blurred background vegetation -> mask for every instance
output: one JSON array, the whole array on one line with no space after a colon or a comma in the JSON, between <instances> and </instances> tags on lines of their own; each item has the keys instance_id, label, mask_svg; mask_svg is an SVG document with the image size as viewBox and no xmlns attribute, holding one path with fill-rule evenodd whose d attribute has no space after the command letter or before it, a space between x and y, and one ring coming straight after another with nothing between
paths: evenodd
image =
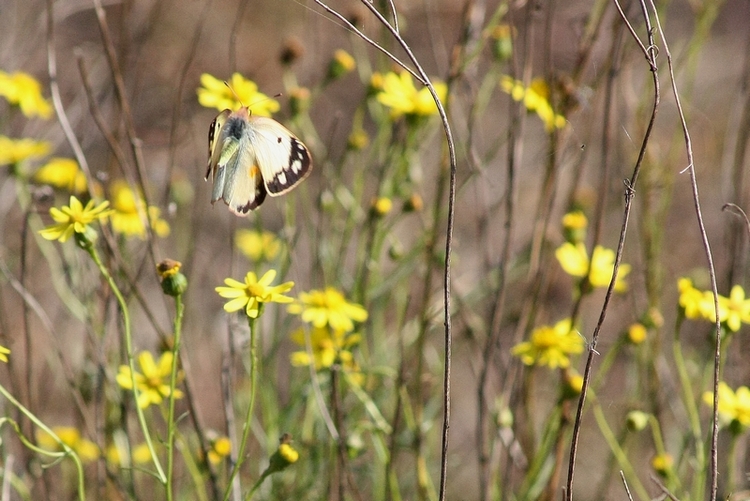
<instances>
[{"instance_id":1,"label":"blurred background vegetation","mask_svg":"<svg viewBox=\"0 0 750 501\"><path fill-rule=\"evenodd\" d=\"M69 204L69 196L109 202L115 211L135 217L135 227L117 226L116 213L102 223L96 245L129 306L135 355L148 350L156 361L174 347L175 304L162 293L155 265L167 258L179 261L189 284L185 294L176 421L169 420L163 403L144 410L158 446L171 428L179 433L173 488L177 499L244 498L279 452L279 438L288 433L300 458L253 493L257 499L438 499L443 361L442 281L448 184L445 136L433 107L400 108L393 102L424 103L422 97L394 83L401 68L313 2L237 1L3 1L0 9L0 89L20 71L38 80L49 110L29 114L5 90L0 106L0 345L12 350L0 372L1 385L49 427L65 427L83 460L88 499L172 499L138 461L139 430L132 395L117 382L119 366L128 363L121 306L95 264L73 243L47 242L37 232L53 222L48 209ZM557 499L565 482L570 437L587 347L601 308L622 223L624 179L630 179L650 117L654 94L651 71L612 2L604 1L395 0L398 28L424 70L447 95L444 101L458 153L456 219L452 259L453 385L447 492L450 499ZM661 102L638 182L620 273L624 282L609 308L598 346L576 471L575 494L582 499L625 497L618 471L624 470L635 499L656 498L663 492L652 476L682 500L706 497L710 416L703 394L712 389L713 326L681 305L677 279L687 276L698 291L711 289L695 212L684 144L661 39L657 37ZM749 208L745 150L750 132L748 3L737 0L680 0L656 4L674 60L676 81L692 137L698 186L721 295L748 284L747 229L735 210L722 211L725 202ZM309 146L314 173L290 194L268 200L244 220L211 203L210 182L205 182L208 128L218 111L199 105L202 74L229 81L236 72L281 105L275 116ZM240 488L232 492L230 476L250 392L249 324L243 314L227 314L215 287L274 269L275 284L294 281L289 297L329 287L366 311L340 343L331 329L317 348L298 330L307 324L283 305L268 305L256 324L259 334L258 388ZM723 324L722 380L737 391L734 414L723 407L719 468L721 499L748 489L750 402L747 328L750 311L743 294L725 308L738 310L740 329ZM3 499L70 499L78 490L70 462L42 469L50 461L23 444L9 426L2 427ZM338 0L327 4L403 62L409 58L363 3ZM552 368L529 353L536 333L549 333L569 318L563 333L579 338ZM42 447L54 448L6 398L1 413L19 423L21 433ZM602 246L604 284L574 271ZM56 176L65 169L54 158L72 159L77 173L84 158L91 175L61 184ZM642 42L646 39L639 3L622 3ZM52 106L54 87L80 151L72 145ZM311 369L298 350L334 358ZM393 24L391 3L376 1L373 6ZM587 249L581 254L559 252L566 243ZM21 138L45 143L16 151ZM563 223L568 212L586 217Z\"/></svg>"}]
</instances>

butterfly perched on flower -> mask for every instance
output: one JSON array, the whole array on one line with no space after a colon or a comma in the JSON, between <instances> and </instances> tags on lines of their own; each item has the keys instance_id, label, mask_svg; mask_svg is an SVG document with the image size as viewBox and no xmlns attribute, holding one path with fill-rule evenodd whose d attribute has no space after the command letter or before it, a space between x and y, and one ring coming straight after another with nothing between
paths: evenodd
<instances>
[{"instance_id":1,"label":"butterfly perched on flower","mask_svg":"<svg viewBox=\"0 0 750 501\"><path fill-rule=\"evenodd\" d=\"M291 190L312 171L312 161L308 149L297 137L281 124L270 118L252 115L248 107L242 106L238 111L224 110L212 122L209 132L209 161L205 179L213 178L212 204L222 199L237 216L246 216L248 212L257 208L264 200L266 195L279 196Z\"/></svg>"}]
</instances>

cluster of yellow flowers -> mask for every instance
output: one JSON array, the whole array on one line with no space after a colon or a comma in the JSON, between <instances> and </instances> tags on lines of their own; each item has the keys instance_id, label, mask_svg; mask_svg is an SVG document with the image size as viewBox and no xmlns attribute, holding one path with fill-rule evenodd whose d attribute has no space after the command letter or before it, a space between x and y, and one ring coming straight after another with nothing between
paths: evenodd
<instances>
[{"instance_id":1,"label":"cluster of yellow flowers","mask_svg":"<svg viewBox=\"0 0 750 501\"><path fill-rule=\"evenodd\" d=\"M679 298L679 304L686 318L706 320L715 323L716 316L713 291L702 291L695 288L690 278L680 278L678 282ZM750 298L746 298L744 289L739 285L734 285L728 297L718 295L719 321L732 332L737 332L743 323L750 323Z\"/></svg>"},{"instance_id":2,"label":"cluster of yellow flowers","mask_svg":"<svg viewBox=\"0 0 750 501\"><path fill-rule=\"evenodd\" d=\"M565 117L555 113L549 100L549 88L544 80L540 78L534 79L527 88L524 86L523 82L516 80L509 76L505 75L500 79L500 88L511 96L516 101L523 101L524 106L530 112L535 112L543 122L548 132L565 127L566 123Z\"/></svg>"}]
</instances>

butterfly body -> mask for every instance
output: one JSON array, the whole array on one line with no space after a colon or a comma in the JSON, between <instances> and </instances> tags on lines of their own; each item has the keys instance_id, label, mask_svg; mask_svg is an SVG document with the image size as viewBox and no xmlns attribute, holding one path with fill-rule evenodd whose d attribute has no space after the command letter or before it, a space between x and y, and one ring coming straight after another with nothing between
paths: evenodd
<instances>
[{"instance_id":1,"label":"butterfly body","mask_svg":"<svg viewBox=\"0 0 750 501\"><path fill-rule=\"evenodd\" d=\"M271 118L252 116L246 106L236 111L224 110L214 119L209 131L209 158L206 179L213 179L212 204L222 199L237 216L246 216L248 212L257 208L264 200L266 195L275 196L281 195L291 190L311 172L312 162L309 152L303 143L281 124Z\"/></svg>"}]
</instances>

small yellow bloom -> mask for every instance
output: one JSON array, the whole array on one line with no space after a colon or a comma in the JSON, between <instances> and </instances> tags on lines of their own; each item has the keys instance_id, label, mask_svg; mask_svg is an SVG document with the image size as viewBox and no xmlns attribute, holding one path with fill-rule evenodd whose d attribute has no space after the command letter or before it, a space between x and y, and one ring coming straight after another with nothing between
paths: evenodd
<instances>
[{"instance_id":1,"label":"small yellow bloom","mask_svg":"<svg viewBox=\"0 0 750 501\"><path fill-rule=\"evenodd\" d=\"M299 452L293 448L290 444L281 444L278 449L279 454L288 464L292 464L296 462L299 458Z\"/></svg>"},{"instance_id":2,"label":"small yellow bloom","mask_svg":"<svg viewBox=\"0 0 750 501\"><path fill-rule=\"evenodd\" d=\"M317 370L327 369L339 362L344 368L355 372L359 372L350 349L357 345L361 338L358 334L347 334L342 330L332 330L327 327L314 327L309 334L312 354L312 360L306 350L298 351L291 354L291 362L293 366L308 366L312 362ZM304 329L299 329L292 334L292 340L304 348L306 344Z\"/></svg>"},{"instance_id":3,"label":"small yellow bloom","mask_svg":"<svg viewBox=\"0 0 750 501\"><path fill-rule=\"evenodd\" d=\"M632 344L637 345L641 344L647 337L647 330L645 326L639 322L636 322L629 327L627 333L628 339Z\"/></svg>"},{"instance_id":4,"label":"small yellow bloom","mask_svg":"<svg viewBox=\"0 0 750 501\"><path fill-rule=\"evenodd\" d=\"M369 136L365 131L361 129L357 129L350 134L348 140L347 145L350 149L358 151L366 148L369 144Z\"/></svg>"},{"instance_id":5,"label":"small yellow bloom","mask_svg":"<svg viewBox=\"0 0 750 501\"><path fill-rule=\"evenodd\" d=\"M409 197L404 203L403 208L404 212L420 212L424 206L424 202L421 196L417 193L412 193Z\"/></svg>"},{"instance_id":6,"label":"small yellow bloom","mask_svg":"<svg viewBox=\"0 0 750 501\"><path fill-rule=\"evenodd\" d=\"M572 276L583 278L589 270L589 262L585 245L581 242L574 244L567 241L557 249L555 254L564 271ZM615 254L613 250L597 245L594 250L589 277L589 281L593 287L608 287L613 271ZM631 267L627 264L620 264L614 289L617 293L627 291L627 284L624 278L629 274Z\"/></svg>"},{"instance_id":7,"label":"small yellow bloom","mask_svg":"<svg viewBox=\"0 0 750 501\"><path fill-rule=\"evenodd\" d=\"M571 325L570 319L564 319L552 326L543 326L536 329L532 332L530 341L523 342L515 346L512 350L512 354L519 357L524 364L531 365L547 366L553 369L558 367L565 368L569 367L570 363L569 355L583 353L584 345L584 340L581 336Z\"/></svg>"},{"instance_id":8,"label":"small yellow bloom","mask_svg":"<svg viewBox=\"0 0 750 501\"><path fill-rule=\"evenodd\" d=\"M393 204L391 199L386 197L379 197L374 199L371 205L371 210L373 215L378 217L382 217L388 214L392 209Z\"/></svg>"},{"instance_id":9,"label":"small yellow bloom","mask_svg":"<svg viewBox=\"0 0 750 501\"><path fill-rule=\"evenodd\" d=\"M229 313L244 309L248 317L256 319L259 315L260 303L274 302L279 303L288 303L293 302L292 298L282 295L294 286L294 282L289 281L273 287L269 286L276 276L276 270L269 270L259 280L254 272L247 272L244 284L230 278L225 279L226 288L221 286L215 288L221 297L231 299L223 307Z\"/></svg>"},{"instance_id":10,"label":"small yellow bloom","mask_svg":"<svg viewBox=\"0 0 750 501\"><path fill-rule=\"evenodd\" d=\"M302 292L299 297L299 302L288 306L288 312L295 314L300 314L303 322L310 323L319 328L329 325L334 331L339 330L347 332L354 330L354 322L364 322L368 316L367 312L361 305L347 302L343 294L334 288L329 287L324 290L313 290L308 293Z\"/></svg>"},{"instance_id":11,"label":"small yellow bloom","mask_svg":"<svg viewBox=\"0 0 750 501\"><path fill-rule=\"evenodd\" d=\"M235 243L238 249L252 262L260 262L264 260L268 262L274 261L279 255L283 246L283 242L273 233L269 231L259 231L244 229L239 229L235 234Z\"/></svg>"},{"instance_id":12,"label":"small yellow bloom","mask_svg":"<svg viewBox=\"0 0 750 501\"><path fill-rule=\"evenodd\" d=\"M588 224L587 218L583 212L579 210L569 212L564 215L562 221L563 226L565 229L574 230L586 229Z\"/></svg>"},{"instance_id":13,"label":"small yellow bloom","mask_svg":"<svg viewBox=\"0 0 750 501\"><path fill-rule=\"evenodd\" d=\"M588 222L584 213L579 210L568 212L568 213L564 215L562 221L565 238L566 241L575 244L581 243L585 241Z\"/></svg>"},{"instance_id":14,"label":"small yellow bloom","mask_svg":"<svg viewBox=\"0 0 750 501\"><path fill-rule=\"evenodd\" d=\"M506 24L502 24L494 27L489 34L490 38L495 43L491 45L493 50L493 54L499 61L507 61L512 55L512 41L513 32L511 26Z\"/></svg>"},{"instance_id":15,"label":"small yellow bloom","mask_svg":"<svg viewBox=\"0 0 750 501\"><path fill-rule=\"evenodd\" d=\"M577 397L581 393L583 386L584 379L583 376L575 372L566 371L565 378L565 386L564 390L566 395L570 398Z\"/></svg>"},{"instance_id":16,"label":"small yellow bloom","mask_svg":"<svg viewBox=\"0 0 750 501\"><path fill-rule=\"evenodd\" d=\"M384 86L384 82L385 80L384 75L379 72L375 72L371 75L370 82L370 90L374 92L383 90Z\"/></svg>"},{"instance_id":17,"label":"small yellow bloom","mask_svg":"<svg viewBox=\"0 0 750 501\"><path fill-rule=\"evenodd\" d=\"M14 139L0 135L0 165L14 165L28 159L41 157L49 153L51 149L51 144L44 141L37 141L30 139Z\"/></svg>"},{"instance_id":18,"label":"small yellow bloom","mask_svg":"<svg viewBox=\"0 0 750 501\"><path fill-rule=\"evenodd\" d=\"M127 237L135 236L144 241L147 236L146 227L141 215L144 211L149 219L150 226L155 234L160 237L167 237L170 232L169 224L161 218L161 209L155 206L146 206L145 202L140 194L136 194L124 180L115 180L110 187L113 213L111 217L112 227L114 231Z\"/></svg>"},{"instance_id":19,"label":"small yellow bloom","mask_svg":"<svg viewBox=\"0 0 750 501\"><path fill-rule=\"evenodd\" d=\"M40 83L32 76L24 72L16 72L9 74L0 70L0 95L6 98L10 104L19 106L23 114L27 117L37 116L47 119L51 117L52 113L52 107L48 101L42 96Z\"/></svg>"},{"instance_id":20,"label":"small yellow bloom","mask_svg":"<svg viewBox=\"0 0 750 501\"><path fill-rule=\"evenodd\" d=\"M143 351L138 356L138 363L143 373L135 372L135 380L138 391L138 404L141 409L146 408L152 404L159 404L171 395L170 382L172 371L173 352L163 352L157 364L149 351ZM128 390L133 390L130 366L121 365L116 379L121 388ZM174 396L177 400L183 396L179 389L174 389ZM178 373L178 382L183 378L182 373Z\"/></svg>"},{"instance_id":21,"label":"small yellow bloom","mask_svg":"<svg viewBox=\"0 0 750 501\"><path fill-rule=\"evenodd\" d=\"M529 112L536 112L543 122L547 131L550 132L555 129L560 129L565 127L566 121L564 117L555 113L549 101L549 89L546 83L543 79L539 78L533 80L528 88L524 87L523 82L516 80L509 76L505 75L500 79L500 86L503 91L509 94L516 101L523 101L526 108Z\"/></svg>"},{"instance_id":22,"label":"small yellow bloom","mask_svg":"<svg viewBox=\"0 0 750 501\"><path fill-rule=\"evenodd\" d=\"M428 88L424 87L418 91L415 87L412 76L406 70L399 73L389 72L382 77L382 87L376 96L378 101L391 109L391 118L395 119L403 115L412 116L428 116L437 114L437 107ZM444 101L447 95L447 86L441 82L435 82L433 86L440 100ZM375 81L375 74L372 79Z\"/></svg>"},{"instance_id":23,"label":"small yellow bloom","mask_svg":"<svg viewBox=\"0 0 750 501\"><path fill-rule=\"evenodd\" d=\"M267 469L263 472L262 477L265 477L269 475L283 470L290 465L298 461L299 457L299 452L291 446L292 439L291 434L285 433L279 440L280 444L278 448L270 458L270 463Z\"/></svg>"},{"instance_id":24,"label":"small yellow bloom","mask_svg":"<svg viewBox=\"0 0 750 501\"><path fill-rule=\"evenodd\" d=\"M210 448L208 452L208 459L213 464L220 464L224 458L228 457L231 451L231 442L227 436L219 436L211 439L210 442Z\"/></svg>"},{"instance_id":25,"label":"small yellow bloom","mask_svg":"<svg viewBox=\"0 0 750 501\"><path fill-rule=\"evenodd\" d=\"M98 220L104 219L112 213L108 208L109 202L105 201L98 205L91 199L84 208L82 204L75 196L71 196L69 206L64 206L60 209L54 208L50 208L50 214L57 224L47 227L39 232L42 237L48 240L59 240L61 243L67 241L74 233L85 234L90 224Z\"/></svg>"},{"instance_id":26,"label":"small yellow bloom","mask_svg":"<svg viewBox=\"0 0 750 501\"><path fill-rule=\"evenodd\" d=\"M338 78L347 74L354 70L356 67L356 63L353 57L348 53L341 49L335 51L330 64L328 73L330 78Z\"/></svg>"},{"instance_id":27,"label":"small yellow bloom","mask_svg":"<svg viewBox=\"0 0 750 501\"><path fill-rule=\"evenodd\" d=\"M82 437L78 429L74 427L60 426L50 428L56 437L74 451L84 463L96 460L99 456L99 449L96 444ZM36 431L36 437L38 445L47 450L57 452L63 452L64 450L61 444L51 435L42 429Z\"/></svg>"},{"instance_id":28,"label":"small yellow bloom","mask_svg":"<svg viewBox=\"0 0 750 501\"><path fill-rule=\"evenodd\" d=\"M72 159L55 157L42 167L35 173L33 178L35 182L52 186L56 188L63 189L74 194L82 194L86 192L87 186L86 176L80 168L78 162Z\"/></svg>"},{"instance_id":29,"label":"small yellow bloom","mask_svg":"<svg viewBox=\"0 0 750 501\"><path fill-rule=\"evenodd\" d=\"M0 361L8 363L8 356L11 352L11 350L3 346L0 346Z\"/></svg>"},{"instance_id":30,"label":"small yellow bloom","mask_svg":"<svg viewBox=\"0 0 750 501\"><path fill-rule=\"evenodd\" d=\"M251 106L254 115L259 116L269 117L281 108L277 101L258 91L258 86L253 81L246 79L239 73L234 73L228 83L231 89L220 80L205 72L200 78L202 86L197 92L199 102L202 106L219 110L229 109L236 111L242 106Z\"/></svg>"},{"instance_id":31,"label":"small yellow bloom","mask_svg":"<svg viewBox=\"0 0 750 501\"><path fill-rule=\"evenodd\" d=\"M653 458L651 463L653 468L659 475L663 476L667 476L671 470L673 465L674 461L673 457L667 453L657 455Z\"/></svg>"},{"instance_id":32,"label":"small yellow bloom","mask_svg":"<svg viewBox=\"0 0 750 501\"><path fill-rule=\"evenodd\" d=\"M718 408L720 420L724 425L730 424L734 422L738 423L743 431L750 426L750 388L743 386L739 387L734 392L725 382L720 381L718 391ZM713 392L705 392L703 395L704 402L709 406L713 406Z\"/></svg>"},{"instance_id":33,"label":"small yellow bloom","mask_svg":"<svg viewBox=\"0 0 750 501\"><path fill-rule=\"evenodd\" d=\"M157 272L160 278L163 279L173 276L179 272L182 265L181 262L169 259L166 259L157 264Z\"/></svg>"},{"instance_id":34,"label":"small yellow bloom","mask_svg":"<svg viewBox=\"0 0 750 501\"><path fill-rule=\"evenodd\" d=\"M121 451L119 447L113 443L107 447L106 454L107 462L116 467L125 467L129 465L123 459L125 451ZM131 457L134 464L145 464L151 462L152 457L147 443L142 443L132 448Z\"/></svg>"}]
</instances>

